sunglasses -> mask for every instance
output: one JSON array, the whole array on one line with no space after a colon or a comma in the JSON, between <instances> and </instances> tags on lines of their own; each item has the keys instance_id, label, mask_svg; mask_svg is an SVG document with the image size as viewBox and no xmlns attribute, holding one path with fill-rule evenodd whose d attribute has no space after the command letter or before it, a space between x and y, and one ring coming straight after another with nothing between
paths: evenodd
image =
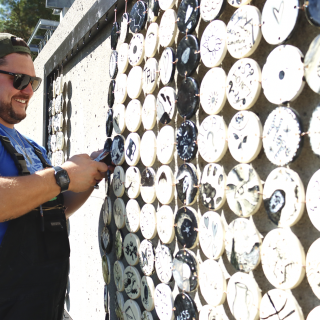
<instances>
[{"instance_id":1,"label":"sunglasses","mask_svg":"<svg viewBox=\"0 0 320 320\"><path fill-rule=\"evenodd\" d=\"M10 75L14 77L13 83L13 87L18 90L22 90L25 89L31 82L31 85L34 93L37 89L38 89L42 81L42 79L38 77L32 77L28 75L24 74L14 73L1 70L0 69L0 73Z\"/></svg>"}]
</instances>

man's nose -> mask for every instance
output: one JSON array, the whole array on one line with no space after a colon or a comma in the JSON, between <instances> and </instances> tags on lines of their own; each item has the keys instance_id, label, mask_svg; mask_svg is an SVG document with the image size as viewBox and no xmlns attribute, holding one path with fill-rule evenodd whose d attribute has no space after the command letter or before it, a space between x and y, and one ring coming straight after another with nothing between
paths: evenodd
<instances>
[{"instance_id":1,"label":"man's nose","mask_svg":"<svg viewBox=\"0 0 320 320\"><path fill-rule=\"evenodd\" d=\"M20 90L21 92L29 96L29 100L33 95L33 90L30 82L27 87L22 90Z\"/></svg>"}]
</instances>

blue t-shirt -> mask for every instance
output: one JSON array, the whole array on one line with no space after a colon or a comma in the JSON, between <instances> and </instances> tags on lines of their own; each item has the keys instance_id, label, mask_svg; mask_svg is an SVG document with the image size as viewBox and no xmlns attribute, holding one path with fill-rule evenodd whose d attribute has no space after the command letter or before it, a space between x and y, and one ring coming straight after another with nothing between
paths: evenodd
<instances>
[{"instance_id":1,"label":"blue t-shirt","mask_svg":"<svg viewBox=\"0 0 320 320\"><path fill-rule=\"evenodd\" d=\"M26 161L27 167L31 174L43 169L42 163L35 153L34 150L21 134L18 133L15 129L11 129L0 124L0 135L5 136L9 138L11 143L18 152L24 156L26 151L28 156L32 161L31 164L25 155L24 157ZM0 176L11 177L18 176L19 174L18 170L11 156L0 142ZM10 222L2 222L0 225L0 243L1 243ZM45 148L39 145L34 141L28 138L32 145L40 149L46 161L50 164L50 162L47 156ZM21 141L24 145L24 149L21 145Z\"/></svg>"}]
</instances>

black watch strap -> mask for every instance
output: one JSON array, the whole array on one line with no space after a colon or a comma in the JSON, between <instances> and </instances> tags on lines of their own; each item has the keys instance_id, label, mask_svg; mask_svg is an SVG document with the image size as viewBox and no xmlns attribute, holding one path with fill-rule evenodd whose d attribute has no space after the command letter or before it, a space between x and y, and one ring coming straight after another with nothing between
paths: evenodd
<instances>
[{"instance_id":1,"label":"black watch strap","mask_svg":"<svg viewBox=\"0 0 320 320\"><path fill-rule=\"evenodd\" d=\"M54 166L53 168L55 172L55 176L56 182L61 188L61 193L62 193L68 190L70 182L70 179L68 175L67 171L62 168L58 166Z\"/></svg>"}]
</instances>

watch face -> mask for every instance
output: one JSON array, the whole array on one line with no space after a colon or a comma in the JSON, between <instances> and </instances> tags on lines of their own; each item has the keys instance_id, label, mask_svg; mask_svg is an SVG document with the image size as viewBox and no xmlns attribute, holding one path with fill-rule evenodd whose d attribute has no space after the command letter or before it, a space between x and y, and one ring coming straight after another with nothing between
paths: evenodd
<instances>
[{"instance_id":1,"label":"watch face","mask_svg":"<svg viewBox=\"0 0 320 320\"><path fill-rule=\"evenodd\" d=\"M124 279L125 290L127 294L130 299L137 299L141 294L141 279L140 275L138 271L135 267L129 266L125 269L124 274L125 274ZM126 315L128 312L128 310L125 310ZM141 311L140 313L140 317L137 319L140 319L141 315ZM131 319L128 316L127 317L127 319Z\"/></svg>"},{"instance_id":2,"label":"watch face","mask_svg":"<svg viewBox=\"0 0 320 320\"><path fill-rule=\"evenodd\" d=\"M318 27L320 26L320 17L318 7L318 2L315 0L314 0L305 1L305 3L304 8L305 6L305 12L307 19L311 25Z\"/></svg>"},{"instance_id":3,"label":"watch face","mask_svg":"<svg viewBox=\"0 0 320 320\"><path fill-rule=\"evenodd\" d=\"M122 234L120 230L118 230L116 231L115 240L115 248L116 258L119 260L121 260L123 255L123 238Z\"/></svg>"},{"instance_id":4,"label":"watch face","mask_svg":"<svg viewBox=\"0 0 320 320\"><path fill-rule=\"evenodd\" d=\"M103 214L103 220L105 225L110 225L112 216L112 205L111 198L108 196L107 195L104 201Z\"/></svg>"},{"instance_id":5,"label":"watch face","mask_svg":"<svg viewBox=\"0 0 320 320\"><path fill-rule=\"evenodd\" d=\"M111 53L109 63L109 74L111 79L115 79L116 76L118 71L118 66L117 68L118 60L118 52L115 50L114 49Z\"/></svg>"},{"instance_id":6,"label":"watch face","mask_svg":"<svg viewBox=\"0 0 320 320\"><path fill-rule=\"evenodd\" d=\"M124 289L124 267L122 262L120 261L116 261L114 264L113 272L114 274L114 280L116 287L118 291L123 291Z\"/></svg>"},{"instance_id":7,"label":"watch face","mask_svg":"<svg viewBox=\"0 0 320 320\"><path fill-rule=\"evenodd\" d=\"M141 196L144 202L146 203L150 203L150 204L154 202L156 198L155 179L156 174L155 173L154 169L150 168L145 168L141 174Z\"/></svg>"},{"instance_id":8,"label":"watch face","mask_svg":"<svg viewBox=\"0 0 320 320\"><path fill-rule=\"evenodd\" d=\"M168 204L173 200L174 194L174 190L173 175L172 171L170 167L166 165L164 165L159 168L157 173L155 187L156 185L156 193L158 200L161 204Z\"/></svg>"},{"instance_id":9,"label":"watch face","mask_svg":"<svg viewBox=\"0 0 320 320\"><path fill-rule=\"evenodd\" d=\"M166 47L162 53L159 64L160 64L160 78L163 85L166 85L173 81L175 72L175 63L174 63L176 59L174 50L170 47Z\"/></svg>"},{"instance_id":10,"label":"watch face","mask_svg":"<svg viewBox=\"0 0 320 320\"><path fill-rule=\"evenodd\" d=\"M155 263L156 272L158 277L161 282L165 283L169 283L172 279L173 258L170 250L167 246L158 244L159 245L156 250Z\"/></svg>"},{"instance_id":11,"label":"watch face","mask_svg":"<svg viewBox=\"0 0 320 320\"><path fill-rule=\"evenodd\" d=\"M103 277L106 284L109 284L111 279L111 267L109 257L107 255L103 255L102 260L102 265Z\"/></svg>"},{"instance_id":12,"label":"watch face","mask_svg":"<svg viewBox=\"0 0 320 320\"><path fill-rule=\"evenodd\" d=\"M319 94L320 94L319 74L318 67L320 64L320 35L318 35L311 43L304 59L305 71L306 80L310 88L315 92Z\"/></svg>"},{"instance_id":13,"label":"watch face","mask_svg":"<svg viewBox=\"0 0 320 320\"><path fill-rule=\"evenodd\" d=\"M173 212L170 206L166 205L162 205L158 211L157 212L157 231L160 239L164 244L168 244L172 242L174 238L175 234L174 227L174 217Z\"/></svg>"},{"instance_id":14,"label":"watch face","mask_svg":"<svg viewBox=\"0 0 320 320\"><path fill-rule=\"evenodd\" d=\"M159 161L163 164L168 164L172 161L174 153L175 147L175 139L174 128L170 126L164 126L160 131L157 138L157 156Z\"/></svg>"},{"instance_id":15,"label":"watch face","mask_svg":"<svg viewBox=\"0 0 320 320\"><path fill-rule=\"evenodd\" d=\"M125 155L126 161L129 166L135 166L139 162L140 156L140 136L136 133L130 133L127 138L125 146Z\"/></svg>"},{"instance_id":16,"label":"watch face","mask_svg":"<svg viewBox=\"0 0 320 320\"><path fill-rule=\"evenodd\" d=\"M171 46L174 42L176 37L177 31L178 30L176 20L177 22L177 16L176 12L172 9L167 9L164 13L161 19L159 30L159 40L160 44L162 47L166 47Z\"/></svg>"},{"instance_id":17,"label":"watch face","mask_svg":"<svg viewBox=\"0 0 320 320\"><path fill-rule=\"evenodd\" d=\"M177 108L179 113L181 117L186 119L190 119L194 116L197 111L199 107L199 100L200 102L199 93L199 86L196 80L190 77L186 77L181 83L178 91L178 95Z\"/></svg>"},{"instance_id":18,"label":"watch face","mask_svg":"<svg viewBox=\"0 0 320 320\"><path fill-rule=\"evenodd\" d=\"M178 19L177 24L178 27L180 32L184 34L188 33L190 34L194 31L198 24L200 15L199 5L199 1L197 0L182 0L182 1L179 6L177 15Z\"/></svg>"},{"instance_id":19,"label":"watch face","mask_svg":"<svg viewBox=\"0 0 320 320\"><path fill-rule=\"evenodd\" d=\"M157 23L151 23L148 28L145 41L145 53L146 57L151 58L155 55L158 49L159 37L159 27ZM157 3L159 2L157 1L156 1Z\"/></svg>"},{"instance_id":20,"label":"watch face","mask_svg":"<svg viewBox=\"0 0 320 320\"><path fill-rule=\"evenodd\" d=\"M157 112L156 107L156 99L154 95L150 94L148 94L145 98L142 109L142 122L145 129L146 130L151 130L154 128L156 121Z\"/></svg>"},{"instance_id":21,"label":"watch face","mask_svg":"<svg viewBox=\"0 0 320 320\"><path fill-rule=\"evenodd\" d=\"M319 170L314 173L309 182L307 187L306 196L306 206L309 217L312 223L316 229L320 231L320 200L319 196L320 186L320 170Z\"/></svg>"},{"instance_id":22,"label":"watch face","mask_svg":"<svg viewBox=\"0 0 320 320\"><path fill-rule=\"evenodd\" d=\"M126 43L121 44L121 45L119 49L118 60L118 72L120 73L124 73L127 69L129 62L129 45Z\"/></svg>"},{"instance_id":23,"label":"watch face","mask_svg":"<svg viewBox=\"0 0 320 320\"><path fill-rule=\"evenodd\" d=\"M200 4L200 13L203 20L207 22L217 19L221 15L224 10L226 5L226 1L224 0L217 0L213 1L209 0L202 0Z\"/></svg>"},{"instance_id":24,"label":"watch face","mask_svg":"<svg viewBox=\"0 0 320 320\"><path fill-rule=\"evenodd\" d=\"M114 170L113 179L113 190L116 197L122 197L124 193L125 189L125 176L123 168L121 166L117 166Z\"/></svg>"},{"instance_id":25,"label":"watch face","mask_svg":"<svg viewBox=\"0 0 320 320\"><path fill-rule=\"evenodd\" d=\"M140 149L142 163L147 167L151 167L154 163L156 159L157 150L157 146L156 143L157 142L156 137L153 131L149 130L143 134L141 141L141 151Z\"/></svg>"},{"instance_id":26,"label":"watch face","mask_svg":"<svg viewBox=\"0 0 320 320\"><path fill-rule=\"evenodd\" d=\"M115 80L111 80L110 85L109 83L108 98L108 107L111 108L113 107L114 103L114 95L115 87L116 83Z\"/></svg>"},{"instance_id":27,"label":"watch face","mask_svg":"<svg viewBox=\"0 0 320 320\"><path fill-rule=\"evenodd\" d=\"M137 265L139 261L139 256L138 254L140 246L140 240L138 236L133 233L130 233L125 236L123 244L124 255L129 265L132 266Z\"/></svg>"},{"instance_id":28,"label":"watch face","mask_svg":"<svg viewBox=\"0 0 320 320\"><path fill-rule=\"evenodd\" d=\"M169 124L172 119L174 115L175 111L177 97L174 89L170 87L164 87L162 88L161 88L157 96L157 117L159 121L163 124Z\"/></svg>"},{"instance_id":29,"label":"watch face","mask_svg":"<svg viewBox=\"0 0 320 320\"><path fill-rule=\"evenodd\" d=\"M123 104L119 104L114 107L113 124L114 131L118 134L119 134L123 133L126 127L125 118L125 107Z\"/></svg>"},{"instance_id":30,"label":"watch face","mask_svg":"<svg viewBox=\"0 0 320 320\"><path fill-rule=\"evenodd\" d=\"M114 201L113 208L113 213L116 226L119 229L123 228L125 224L125 220L126 210L124 202L122 199L123 198L118 198Z\"/></svg>"},{"instance_id":31,"label":"watch face","mask_svg":"<svg viewBox=\"0 0 320 320\"><path fill-rule=\"evenodd\" d=\"M119 74L116 81L114 95L115 102L118 104L124 103L127 97L127 75L125 74Z\"/></svg>"},{"instance_id":32,"label":"watch face","mask_svg":"<svg viewBox=\"0 0 320 320\"><path fill-rule=\"evenodd\" d=\"M125 181L125 191L128 197L132 199L136 199L140 194L141 176L139 169L136 167L129 167L126 172Z\"/></svg>"},{"instance_id":33,"label":"watch face","mask_svg":"<svg viewBox=\"0 0 320 320\"><path fill-rule=\"evenodd\" d=\"M131 99L135 99L138 98L142 90L142 86L143 72L141 67L139 66L134 66L130 71L127 80L127 91L128 95Z\"/></svg>"},{"instance_id":34,"label":"watch face","mask_svg":"<svg viewBox=\"0 0 320 320\"><path fill-rule=\"evenodd\" d=\"M187 120L181 124L177 131L177 135L176 139L177 145L177 152L180 158L185 161L189 161L195 158L196 154L198 150L197 141L197 137L198 131L196 126L194 122L189 120Z\"/></svg>"},{"instance_id":35,"label":"watch face","mask_svg":"<svg viewBox=\"0 0 320 320\"><path fill-rule=\"evenodd\" d=\"M125 42L128 33L129 25L129 14L127 13L123 13L121 20L120 40L121 43Z\"/></svg>"},{"instance_id":36,"label":"watch face","mask_svg":"<svg viewBox=\"0 0 320 320\"><path fill-rule=\"evenodd\" d=\"M105 226L102 231L100 238L101 245L102 249L105 253L109 253L111 252L113 239L112 238L112 234L108 227L106 226Z\"/></svg>"},{"instance_id":37,"label":"watch face","mask_svg":"<svg viewBox=\"0 0 320 320\"><path fill-rule=\"evenodd\" d=\"M156 89L158 82L158 69L159 69L157 60L154 58L149 58L145 64L143 72L143 89L146 94L149 93L154 93L152 92Z\"/></svg>"},{"instance_id":38,"label":"watch face","mask_svg":"<svg viewBox=\"0 0 320 320\"><path fill-rule=\"evenodd\" d=\"M145 204L142 208L141 212L140 221L140 226L141 232L144 238L148 239L152 239L156 236L157 232L157 228L156 226L157 222L156 217L156 212L154 206L151 204Z\"/></svg>"},{"instance_id":39,"label":"watch face","mask_svg":"<svg viewBox=\"0 0 320 320\"><path fill-rule=\"evenodd\" d=\"M129 61L130 65L134 66L139 65L142 61L144 57L145 44L144 37L142 34L134 34L130 42L129 49Z\"/></svg>"},{"instance_id":40,"label":"watch face","mask_svg":"<svg viewBox=\"0 0 320 320\"><path fill-rule=\"evenodd\" d=\"M138 32L144 28L147 18L147 6L145 2L143 1L137 1L133 6L131 10L130 15L129 26L132 33L134 33Z\"/></svg>"},{"instance_id":41,"label":"watch face","mask_svg":"<svg viewBox=\"0 0 320 320\"><path fill-rule=\"evenodd\" d=\"M140 101L136 99L132 99L127 106L126 113L126 126L128 130L132 132L136 132L139 128L141 124L142 120L142 106Z\"/></svg>"},{"instance_id":42,"label":"watch face","mask_svg":"<svg viewBox=\"0 0 320 320\"><path fill-rule=\"evenodd\" d=\"M107 137L111 137L113 129L113 110L111 109L109 109L107 114L106 123L106 131Z\"/></svg>"},{"instance_id":43,"label":"watch face","mask_svg":"<svg viewBox=\"0 0 320 320\"><path fill-rule=\"evenodd\" d=\"M116 22L114 22L112 27L111 34L111 48L112 50L116 50L117 45L119 36L120 28L118 23Z\"/></svg>"},{"instance_id":44,"label":"watch face","mask_svg":"<svg viewBox=\"0 0 320 320\"><path fill-rule=\"evenodd\" d=\"M155 309L158 316L160 320L173 320L174 318L173 307L173 298L172 294L171 289L167 284L161 283L156 286L155 293Z\"/></svg>"},{"instance_id":45,"label":"watch face","mask_svg":"<svg viewBox=\"0 0 320 320\"><path fill-rule=\"evenodd\" d=\"M140 227L140 207L138 203L135 199L130 199L127 203L126 207L126 211L125 222L127 230L134 233L138 231Z\"/></svg>"},{"instance_id":46,"label":"watch face","mask_svg":"<svg viewBox=\"0 0 320 320\"><path fill-rule=\"evenodd\" d=\"M311 288L314 293L318 298L319 300L320 294L319 281L320 277L319 274L320 260L319 255L320 243L320 239L317 239L317 240L313 242L307 253L306 262L306 272L308 281Z\"/></svg>"},{"instance_id":47,"label":"watch face","mask_svg":"<svg viewBox=\"0 0 320 320\"><path fill-rule=\"evenodd\" d=\"M154 249L151 241L145 239L141 242L139 252L140 267L143 273L148 276L152 274L154 270L154 262L155 258ZM146 297L142 298L145 299Z\"/></svg>"},{"instance_id":48,"label":"watch face","mask_svg":"<svg viewBox=\"0 0 320 320\"><path fill-rule=\"evenodd\" d=\"M151 277L145 276L143 276L141 282L141 301L144 307L147 311L152 311L154 308L154 292L155 290L154 283ZM146 320L153 319L151 315L151 318L147 317ZM145 319L142 316L141 320Z\"/></svg>"},{"instance_id":49,"label":"watch face","mask_svg":"<svg viewBox=\"0 0 320 320\"><path fill-rule=\"evenodd\" d=\"M192 35L188 35L181 39L178 45L177 52L177 70L180 76L183 77L189 76L195 71L198 66L200 59L200 47L198 41L196 37Z\"/></svg>"}]
</instances>

